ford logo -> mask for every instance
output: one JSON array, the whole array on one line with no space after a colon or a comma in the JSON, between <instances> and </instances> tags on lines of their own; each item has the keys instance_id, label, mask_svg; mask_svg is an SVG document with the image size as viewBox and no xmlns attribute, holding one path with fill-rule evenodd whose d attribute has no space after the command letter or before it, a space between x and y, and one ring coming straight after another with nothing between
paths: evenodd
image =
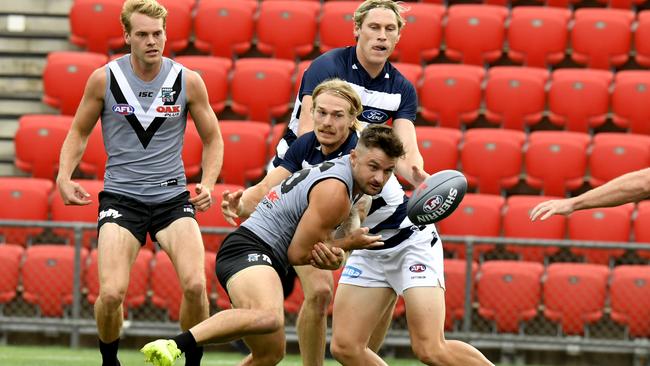
<instances>
[{"instance_id":1,"label":"ford logo","mask_svg":"<svg viewBox=\"0 0 650 366\"><path fill-rule=\"evenodd\" d=\"M114 112L123 115L129 115L133 114L135 110L134 107L128 104L117 104L112 106L113 113Z\"/></svg>"},{"instance_id":2,"label":"ford logo","mask_svg":"<svg viewBox=\"0 0 650 366\"><path fill-rule=\"evenodd\" d=\"M369 122L380 123L384 122L388 120L388 115L382 111L378 110L371 109L369 110L364 110L362 113L362 117Z\"/></svg>"}]
</instances>

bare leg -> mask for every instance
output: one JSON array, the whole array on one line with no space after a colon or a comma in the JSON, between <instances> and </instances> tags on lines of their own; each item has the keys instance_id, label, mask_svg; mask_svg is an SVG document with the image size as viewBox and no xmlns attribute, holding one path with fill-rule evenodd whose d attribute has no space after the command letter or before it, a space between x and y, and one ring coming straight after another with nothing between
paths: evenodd
<instances>
[{"instance_id":1,"label":"bare leg","mask_svg":"<svg viewBox=\"0 0 650 366\"><path fill-rule=\"evenodd\" d=\"M330 349L336 360L345 366L382 366L387 365L378 355L368 348L368 343L372 333L376 329L380 319L390 304L394 303L396 295L391 288L366 288L352 285L340 284L335 297L333 321L333 334Z\"/></svg>"},{"instance_id":2,"label":"bare leg","mask_svg":"<svg viewBox=\"0 0 650 366\"><path fill-rule=\"evenodd\" d=\"M296 266L295 269L300 279L305 297L297 319L297 329L301 358L304 365L322 366L325 358L327 319L327 310L332 298L333 290L333 281L331 271L322 270L309 266Z\"/></svg>"},{"instance_id":3,"label":"bare leg","mask_svg":"<svg viewBox=\"0 0 650 366\"><path fill-rule=\"evenodd\" d=\"M444 290L440 287L415 287L405 290L404 295L408 325L413 351L420 361L428 365L463 366L484 366L493 365L480 351L468 344L460 341L444 340L444 323L445 315Z\"/></svg>"},{"instance_id":4,"label":"bare leg","mask_svg":"<svg viewBox=\"0 0 650 366\"><path fill-rule=\"evenodd\" d=\"M389 304L372 334L371 335L368 345L369 349L373 351L374 353L378 353L381 348L390 326L392 320L393 314L398 297L396 296L393 302Z\"/></svg>"}]
</instances>

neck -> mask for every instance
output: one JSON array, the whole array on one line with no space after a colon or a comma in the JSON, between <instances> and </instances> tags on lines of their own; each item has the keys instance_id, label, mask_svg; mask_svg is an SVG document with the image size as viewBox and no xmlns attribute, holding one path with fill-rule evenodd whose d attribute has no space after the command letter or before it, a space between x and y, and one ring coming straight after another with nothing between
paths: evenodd
<instances>
[{"instance_id":1,"label":"neck","mask_svg":"<svg viewBox=\"0 0 650 366\"><path fill-rule=\"evenodd\" d=\"M323 155L328 155L334 152L341 147L343 143L347 140L347 136L346 139L335 145L321 145L321 151Z\"/></svg>"},{"instance_id":2,"label":"neck","mask_svg":"<svg viewBox=\"0 0 650 366\"><path fill-rule=\"evenodd\" d=\"M377 77L383 69L385 64L385 62L381 64L373 64L369 63L361 53L360 49L358 46L356 49L356 53L357 59L366 72L370 75L373 79Z\"/></svg>"},{"instance_id":3,"label":"neck","mask_svg":"<svg viewBox=\"0 0 650 366\"><path fill-rule=\"evenodd\" d=\"M158 62L153 64L149 64L142 62L132 55L131 55L130 59L132 68L134 72L137 77L144 81L150 81L154 79L158 74L162 66L162 59Z\"/></svg>"}]
</instances>

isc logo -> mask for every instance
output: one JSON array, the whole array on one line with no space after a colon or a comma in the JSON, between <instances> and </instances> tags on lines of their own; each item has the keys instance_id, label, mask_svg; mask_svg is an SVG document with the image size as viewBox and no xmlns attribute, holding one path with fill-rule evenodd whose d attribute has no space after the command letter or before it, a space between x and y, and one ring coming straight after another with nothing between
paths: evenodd
<instances>
[{"instance_id":1,"label":"isc logo","mask_svg":"<svg viewBox=\"0 0 650 366\"><path fill-rule=\"evenodd\" d=\"M134 107L130 105L126 104L117 104L112 106L113 113L114 112L123 115L130 115L134 113Z\"/></svg>"}]
</instances>

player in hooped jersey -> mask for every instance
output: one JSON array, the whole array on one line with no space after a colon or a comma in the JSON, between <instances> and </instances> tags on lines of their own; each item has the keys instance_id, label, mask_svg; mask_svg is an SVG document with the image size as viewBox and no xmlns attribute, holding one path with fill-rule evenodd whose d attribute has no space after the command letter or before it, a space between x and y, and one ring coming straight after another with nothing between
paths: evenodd
<instances>
[{"instance_id":1,"label":"player in hooped jersey","mask_svg":"<svg viewBox=\"0 0 650 366\"><path fill-rule=\"evenodd\" d=\"M103 366L118 366L117 353L123 315L122 303L128 286L130 269L147 234L157 242L173 261L183 292L180 316L181 328L187 329L207 318L209 314L204 272L204 250L198 225L194 218L194 210L206 211L211 205L211 191L219 174L223 156L223 144L216 117L209 104L206 88L199 75L162 55L166 39L165 30L167 10L154 0L126 0L121 15L126 42L131 48L131 53L111 62L97 70L90 76L81 102L62 148L57 185L64 202L71 205L89 205L88 194L81 185L70 180L73 172L83 153L89 136L100 116L105 146L108 157L104 179L104 191L99 195L98 240L98 260L100 292L94 307ZM192 198L187 190L181 152L188 111L192 115L203 144L202 177ZM203 348L195 348L186 355L186 365L200 365Z\"/></svg>"},{"instance_id":2,"label":"player in hooped jersey","mask_svg":"<svg viewBox=\"0 0 650 366\"><path fill-rule=\"evenodd\" d=\"M403 146L391 128L386 126L374 126L363 131L356 148L349 155L298 171L270 190L259 203L249 218L224 240L217 255L216 269L218 279L228 293L234 308L216 313L212 317L171 339L163 339L151 342L141 349L147 360L157 366L170 366L182 353L193 349L197 344L228 342L242 337L252 352L240 363L248 365L274 365L282 361L285 351L283 293L282 280L290 266L322 262L318 254L316 259L313 253L317 251L325 255L324 262L333 264L323 268L336 269L343 263L343 251L377 245L380 236L366 235L367 230L359 228L339 239L332 238L332 233L343 221L349 218L353 202L362 194L377 195L393 173L398 158L404 154Z\"/></svg>"}]
</instances>

